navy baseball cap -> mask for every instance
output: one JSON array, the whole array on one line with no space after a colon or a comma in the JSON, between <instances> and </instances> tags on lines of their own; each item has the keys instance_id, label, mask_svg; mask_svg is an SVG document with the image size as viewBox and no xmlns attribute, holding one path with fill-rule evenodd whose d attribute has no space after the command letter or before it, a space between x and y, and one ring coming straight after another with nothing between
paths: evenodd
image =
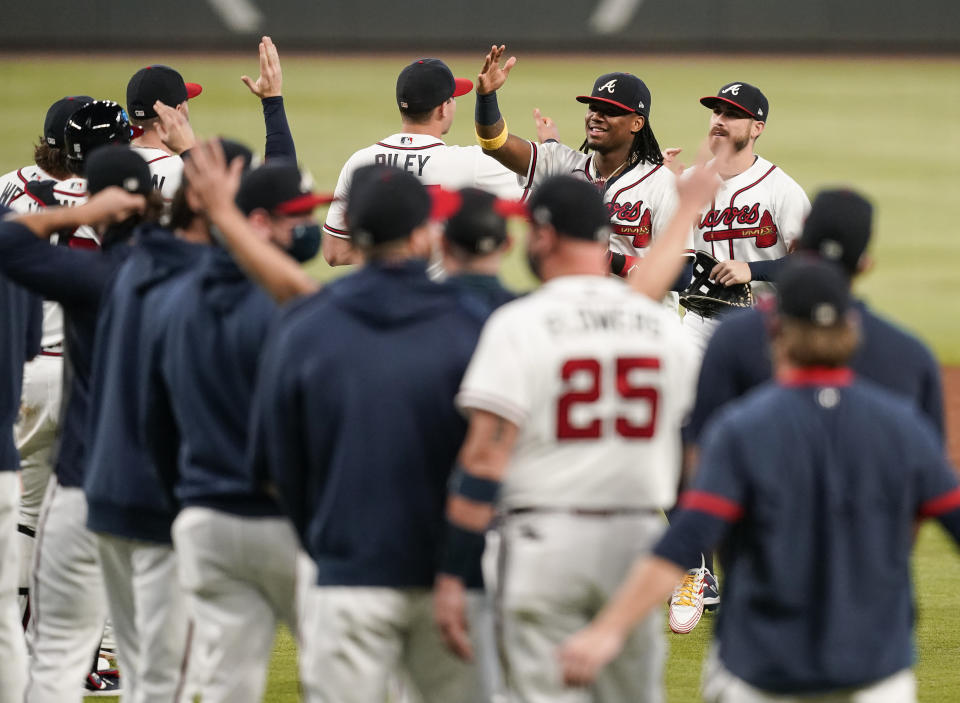
<instances>
[{"instance_id":1,"label":"navy baseball cap","mask_svg":"<svg viewBox=\"0 0 960 703\"><path fill-rule=\"evenodd\" d=\"M747 113L756 120L766 122L769 116L769 105L767 99L758 87L742 82L733 82L725 85L719 90L716 96L705 96L700 99L701 104L711 109L722 104L728 104L734 106Z\"/></svg>"},{"instance_id":2,"label":"navy baseball cap","mask_svg":"<svg viewBox=\"0 0 960 703\"><path fill-rule=\"evenodd\" d=\"M473 88L472 80L462 78L455 78L449 68L442 60L434 58L424 58L413 62L404 68L398 76L396 87L397 106L411 113L419 113L431 110L453 97L458 97L469 93Z\"/></svg>"},{"instance_id":3,"label":"navy baseball cap","mask_svg":"<svg viewBox=\"0 0 960 703\"><path fill-rule=\"evenodd\" d=\"M649 118L651 102L651 94L644 82L638 77L628 73L609 73L600 76L595 82L591 94L577 96L576 101L583 103L605 102L626 111L639 114Z\"/></svg>"},{"instance_id":4,"label":"navy baseball cap","mask_svg":"<svg viewBox=\"0 0 960 703\"><path fill-rule=\"evenodd\" d=\"M798 251L811 251L823 258L839 264L851 276L857 272L860 262L869 242L872 230L873 206L865 197L849 189L823 190L815 197L797 246Z\"/></svg>"},{"instance_id":5,"label":"navy baseball cap","mask_svg":"<svg viewBox=\"0 0 960 703\"><path fill-rule=\"evenodd\" d=\"M507 209L501 206L502 201L492 194L477 188L469 187L455 192L442 191L433 197L433 216L439 219L446 219L444 234L445 238L470 253L480 255L491 253L507 241Z\"/></svg>"},{"instance_id":6,"label":"navy baseball cap","mask_svg":"<svg viewBox=\"0 0 960 703\"><path fill-rule=\"evenodd\" d=\"M848 278L837 264L813 256L791 256L776 280L778 311L782 316L809 323L819 327L832 327L840 323L850 308L851 300Z\"/></svg>"},{"instance_id":7,"label":"navy baseball cap","mask_svg":"<svg viewBox=\"0 0 960 703\"><path fill-rule=\"evenodd\" d=\"M597 188L588 182L566 175L549 177L536 189L528 202L531 218L536 224L553 226L561 236L592 241L605 241L609 235L609 213Z\"/></svg>"},{"instance_id":8,"label":"navy baseball cap","mask_svg":"<svg viewBox=\"0 0 960 703\"><path fill-rule=\"evenodd\" d=\"M359 169L354 173L347 204L347 221L353 241L360 246L367 247L409 237L412 231L429 219L431 212L431 199L422 183L413 175L401 169L382 165L369 165Z\"/></svg>"},{"instance_id":9,"label":"navy baseball cap","mask_svg":"<svg viewBox=\"0 0 960 703\"><path fill-rule=\"evenodd\" d=\"M296 164L291 161L278 160L270 162L247 172L243 177L236 198L237 206L247 215L258 209L263 209L274 215L294 215L307 214L322 204L327 204L333 201L333 196L316 194L311 191Z\"/></svg>"},{"instance_id":10,"label":"navy baseball cap","mask_svg":"<svg viewBox=\"0 0 960 703\"><path fill-rule=\"evenodd\" d=\"M87 104L93 102L94 98L84 95L62 97L50 106L46 114L44 125L44 139L48 146L62 149L64 145L64 131L68 120L75 111Z\"/></svg>"},{"instance_id":11,"label":"navy baseball cap","mask_svg":"<svg viewBox=\"0 0 960 703\"><path fill-rule=\"evenodd\" d=\"M93 195L110 186L118 186L131 193L149 195L153 190L151 173L146 160L126 145L110 144L94 150L86 160L85 172L89 194Z\"/></svg>"},{"instance_id":12,"label":"navy baseball cap","mask_svg":"<svg viewBox=\"0 0 960 703\"><path fill-rule=\"evenodd\" d=\"M145 67L139 70L131 77L127 87L127 111L135 119L149 119L157 116L153 106L157 100L171 107L175 107L187 100L198 96L202 91L202 86L195 83L186 83L180 73L168 66L158 64Z\"/></svg>"}]
</instances>

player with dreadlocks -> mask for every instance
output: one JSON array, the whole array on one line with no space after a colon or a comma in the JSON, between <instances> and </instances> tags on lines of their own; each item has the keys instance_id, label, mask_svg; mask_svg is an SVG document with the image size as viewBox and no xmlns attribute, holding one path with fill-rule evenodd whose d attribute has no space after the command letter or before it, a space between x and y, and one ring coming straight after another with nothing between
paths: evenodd
<instances>
[{"instance_id":1,"label":"player with dreadlocks","mask_svg":"<svg viewBox=\"0 0 960 703\"><path fill-rule=\"evenodd\" d=\"M663 165L664 158L650 124L651 95L643 80L629 73L610 73L602 75L595 81L591 94L578 96L576 101L587 104L585 139L579 151L553 140L540 144L510 134L497 104L496 91L503 86L516 61L515 56L500 64L506 46L491 46L478 77L475 121L478 141L485 152L516 173L525 188L534 188L551 175L570 174L595 184L601 191L610 216L610 249L611 271L625 277L639 258L643 258L651 242L669 222L676 208L675 176ZM692 239L688 249L692 255Z\"/></svg>"}]
</instances>

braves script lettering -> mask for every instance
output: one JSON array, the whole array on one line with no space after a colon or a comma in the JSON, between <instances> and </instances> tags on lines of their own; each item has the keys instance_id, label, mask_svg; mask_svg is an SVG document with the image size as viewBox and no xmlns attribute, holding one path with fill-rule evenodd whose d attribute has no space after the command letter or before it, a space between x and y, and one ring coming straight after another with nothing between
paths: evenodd
<instances>
[{"instance_id":1,"label":"braves script lettering","mask_svg":"<svg viewBox=\"0 0 960 703\"><path fill-rule=\"evenodd\" d=\"M704 232L704 241L711 242L755 238L757 248L766 248L775 245L779 238L779 232L769 212L765 209L757 224L758 203L751 207L745 206L741 208L736 207L709 211L700 222L699 226L701 230L721 225L725 225L729 228ZM750 227L734 228L729 226L735 224L757 225Z\"/></svg>"}]
</instances>

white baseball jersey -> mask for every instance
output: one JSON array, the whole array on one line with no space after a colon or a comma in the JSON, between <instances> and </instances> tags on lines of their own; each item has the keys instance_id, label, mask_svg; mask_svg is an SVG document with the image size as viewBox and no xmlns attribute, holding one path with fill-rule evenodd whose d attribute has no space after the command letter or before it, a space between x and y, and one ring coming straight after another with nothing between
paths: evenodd
<instances>
[{"instance_id":1,"label":"white baseball jersey","mask_svg":"<svg viewBox=\"0 0 960 703\"><path fill-rule=\"evenodd\" d=\"M640 163L606 181L597 174L592 154L585 154L559 142L532 143L531 156L526 175L517 179L527 188L535 188L550 176L568 174L595 184L603 190L603 200L610 214L611 231L609 250L631 256L644 257L653 237L657 237L670 221L677 207L677 193L674 173L659 164ZM686 247L686 251L693 251L692 236Z\"/></svg>"},{"instance_id":2,"label":"white baseball jersey","mask_svg":"<svg viewBox=\"0 0 960 703\"><path fill-rule=\"evenodd\" d=\"M735 260L750 262L776 259L785 256L802 231L803 223L810 209L810 202L804 191L793 179L772 163L758 155L753 165L745 171L725 181L710 206L702 212L695 229L694 240L696 249L708 252L720 261Z\"/></svg>"},{"instance_id":3,"label":"white baseball jersey","mask_svg":"<svg viewBox=\"0 0 960 703\"><path fill-rule=\"evenodd\" d=\"M517 443L503 482L500 504L505 508L668 508L675 502L680 462L680 425L692 402L695 380L694 357L676 316L652 300L632 292L621 279L599 276L568 276L551 280L529 295L499 308L487 322L456 399L461 408L487 410L519 426Z\"/></svg>"},{"instance_id":4,"label":"white baseball jersey","mask_svg":"<svg viewBox=\"0 0 960 703\"><path fill-rule=\"evenodd\" d=\"M152 184L154 189L160 191L166 203L169 204L180 185L182 179L183 163L181 157L156 148L132 145L130 147L148 162L152 176Z\"/></svg>"},{"instance_id":5,"label":"white baseball jersey","mask_svg":"<svg viewBox=\"0 0 960 703\"><path fill-rule=\"evenodd\" d=\"M784 258L801 234L804 221L810 209L809 199L801 187L778 167L758 155L753 165L743 172L723 182L720 189L709 207L702 211L694 230L694 246L713 255L719 261L734 260L750 262ZM701 357L718 321L687 312L683 319L683 324ZM774 290L768 282L753 282L751 286L755 296L770 295Z\"/></svg>"},{"instance_id":6,"label":"white baseball jersey","mask_svg":"<svg viewBox=\"0 0 960 703\"><path fill-rule=\"evenodd\" d=\"M29 165L0 176L0 205L13 208L13 203L24 197L26 184L31 181L53 179L50 175L36 165Z\"/></svg>"},{"instance_id":7,"label":"white baseball jersey","mask_svg":"<svg viewBox=\"0 0 960 703\"><path fill-rule=\"evenodd\" d=\"M342 168L335 191L336 200L329 208L323 230L328 234L343 239L350 239L346 218L346 204L353 176L357 169L367 165L380 164L398 167L415 175L427 186L441 186L449 190L456 190L466 187L474 187L488 191L503 199L520 199L524 193L516 181L515 175L492 158L484 154L479 146L466 146L446 145L443 140L429 135L404 133L395 134L353 154Z\"/></svg>"}]
</instances>

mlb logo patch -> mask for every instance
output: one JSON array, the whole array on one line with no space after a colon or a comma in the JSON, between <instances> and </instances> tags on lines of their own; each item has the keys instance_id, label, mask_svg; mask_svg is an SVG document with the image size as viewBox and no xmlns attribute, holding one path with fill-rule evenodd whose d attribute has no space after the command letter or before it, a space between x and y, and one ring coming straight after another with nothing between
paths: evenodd
<instances>
[{"instance_id":1,"label":"mlb logo patch","mask_svg":"<svg viewBox=\"0 0 960 703\"><path fill-rule=\"evenodd\" d=\"M400 139L402 145L406 145L411 144L413 143L413 139L414 138L405 136Z\"/></svg>"}]
</instances>

